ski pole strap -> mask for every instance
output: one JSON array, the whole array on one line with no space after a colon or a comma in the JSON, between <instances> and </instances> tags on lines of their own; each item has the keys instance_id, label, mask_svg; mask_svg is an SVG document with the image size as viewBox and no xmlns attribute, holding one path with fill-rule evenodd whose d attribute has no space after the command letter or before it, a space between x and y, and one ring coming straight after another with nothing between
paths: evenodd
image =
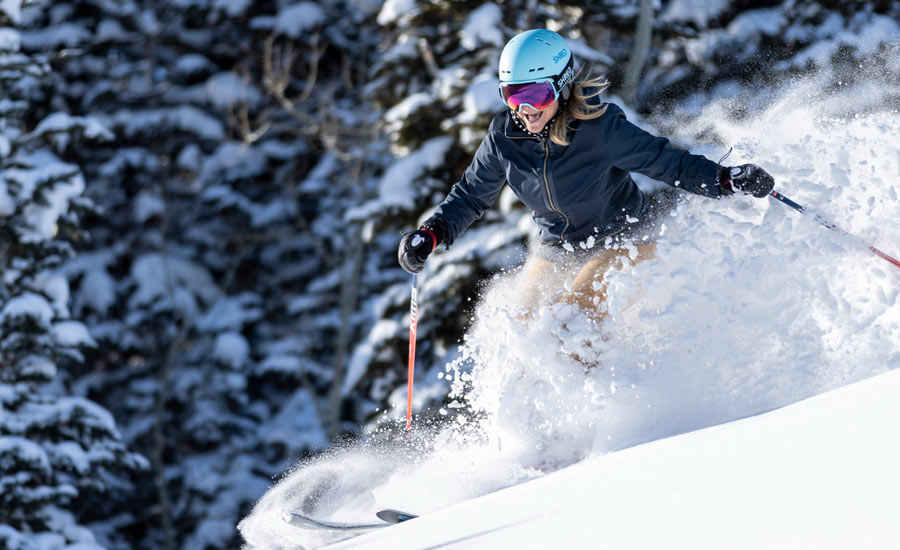
<instances>
[{"instance_id":1,"label":"ski pole strap","mask_svg":"<svg viewBox=\"0 0 900 550\"><path fill-rule=\"evenodd\" d=\"M435 233L430 229L424 226L419 229L429 234L432 239L432 252L436 248L438 244L438 240Z\"/></svg>"}]
</instances>

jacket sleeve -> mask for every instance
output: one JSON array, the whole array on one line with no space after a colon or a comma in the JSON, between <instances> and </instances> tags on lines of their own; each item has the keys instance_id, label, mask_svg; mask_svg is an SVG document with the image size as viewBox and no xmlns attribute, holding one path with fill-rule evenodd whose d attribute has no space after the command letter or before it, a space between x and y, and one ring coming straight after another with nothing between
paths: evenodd
<instances>
[{"instance_id":1,"label":"jacket sleeve","mask_svg":"<svg viewBox=\"0 0 900 550\"><path fill-rule=\"evenodd\" d=\"M627 120L621 109L613 105L609 105L609 111L605 116L611 116L610 133L606 140L608 150L616 167L626 171L640 173L654 179L699 195L710 197L719 197L721 193L718 183L718 174L719 166L714 162L700 155L695 155L683 150L678 150L671 146L668 139L655 136L639 128Z\"/></svg>"},{"instance_id":2,"label":"jacket sleeve","mask_svg":"<svg viewBox=\"0 0 900 550\"><path fill-rule=\"evenodd\" d=\"M506 175L498 157L492 136L490 132L483 140L475 154L472 161L459 182L454 185L446 198L437 208L432 218L442 224L445 233L443 243L448 246L488 209L492 206L499 194L506 180Z\"/></svg>"}]
</instances>

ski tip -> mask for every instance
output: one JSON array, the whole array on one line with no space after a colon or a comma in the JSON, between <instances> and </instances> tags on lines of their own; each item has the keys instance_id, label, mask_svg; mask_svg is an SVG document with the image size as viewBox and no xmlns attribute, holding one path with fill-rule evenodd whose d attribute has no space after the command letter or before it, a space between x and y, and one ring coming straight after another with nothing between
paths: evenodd
<instances>
[{"instance_id":1,"label":"ski tip","mask_svg":"<svg viewBox=\"0 0 900 550\"><path fill-rule=\"evenodd\" d=\"M380 519L390 524L395 524L404 522L418 517L417 515L392 509L384 509L376 512L376 516Z\"/></svg>"},{"instance_id":2,"label":"ski tip","mask_svg":"<svg viewBox=\"0 0 900 550\"><path fill-rule=\"evenodd\" d=\"M318 523L314 520L297 512L289 510L282 510L282 520L286 523L298 527L314 528L319 527Z\"/></svg>"},{"instance_id":3,"label":"ski tip","mask_svg":"<svg viewBox=\"0 0 900 550\"><path fill-rule=\"evenodd\" d=\"M307 529L317 529L343 531L361 531L381 528L389 526L388 522L377 524L365 524L347 523L315 519L307 516L297 511L285 510L282 517L288 523L296 527Z\"/></svg>"}]
</instances>

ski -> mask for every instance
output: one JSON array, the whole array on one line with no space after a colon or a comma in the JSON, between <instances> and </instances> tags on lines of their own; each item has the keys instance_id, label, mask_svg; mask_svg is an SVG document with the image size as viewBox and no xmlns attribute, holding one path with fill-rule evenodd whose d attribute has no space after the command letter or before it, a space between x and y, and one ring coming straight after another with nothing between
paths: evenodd
<instances>
[{"instance_id":1,"label":"ski","mask_svg":"<svg viewBox=\"0 0 900 550\"><path fill-rule=\"evenodd\" d=\"M415 518L419 516L392 509L385 509L377 512L375 516L389 524L395 524L404 522Z\"/></svg>"},{"instance_id":2,"label":"ski","mask_svg":"<svg viewBox=\"0 0 900 550\"><path fill-rule=\"evenodd\" d=\"M315 519L305 515L297 511L286 511L283 516L284 520L291 525L302 528L347 531L354 531L376 529L386 527L416 518L418 516L391 509L377 511L376 515L383 523L367 524L359 524L336 522Z\"/></svg>"}]
</instances>

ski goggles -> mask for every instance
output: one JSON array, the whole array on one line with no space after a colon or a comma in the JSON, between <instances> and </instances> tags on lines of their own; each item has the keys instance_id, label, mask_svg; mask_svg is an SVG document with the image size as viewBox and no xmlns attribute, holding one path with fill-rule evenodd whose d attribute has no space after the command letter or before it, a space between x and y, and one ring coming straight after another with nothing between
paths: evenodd
<instances>
[{"instance_id":1,"label":"ski goggles","mask_svg":"<svg viewBox=\"0 0 900 550\"><path fill-rule=\"evenodd\" d=\"M501 97L506 105L514 111L518 112L521 107L525 105L537 110L544 110L554 103L559 97L559 93L553 84L553 80L548 78L539 81L523 83L500 83L500 90Z\"/></svg>"},{"instance_id":2,"label":"ski goggles","mask_svg":"<svg viewBox=\"0 0 900 550\"><path fill-rule=\"evenodd\" d=\"M564 87L573 77L574 58L570 58L562 72L554 77L550 77L526 82L500 82L499 89L501 98L508 107L517 113L522 106L527 105L537 110L543 110L549 107L557 100Z\"/></svg>"}]
</instances>

